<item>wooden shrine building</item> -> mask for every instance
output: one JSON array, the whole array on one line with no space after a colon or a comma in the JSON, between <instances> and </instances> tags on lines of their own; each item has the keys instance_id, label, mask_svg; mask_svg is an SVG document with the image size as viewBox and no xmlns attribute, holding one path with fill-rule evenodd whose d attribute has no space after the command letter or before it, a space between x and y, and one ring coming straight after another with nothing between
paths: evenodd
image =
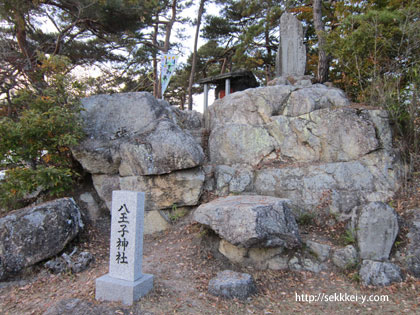
<instances>
[{"instance_id":1,"label":"wooden shrine building","mask_svg":"<svg viewBox=\"0 0 420 315\"><path fill-rule=\"evenodd\" d=\"M249 88L254 88L259 86L258 82L252 72L247 70L239 70L234 72L226 73L206 78L197 81L197 83L204 85L204 110L206 111L208 107L208 92L210 84L216 86L215 93L215 99L223 98L226 95L236 92L245 90Z\"/></svg>"}]
</instances>

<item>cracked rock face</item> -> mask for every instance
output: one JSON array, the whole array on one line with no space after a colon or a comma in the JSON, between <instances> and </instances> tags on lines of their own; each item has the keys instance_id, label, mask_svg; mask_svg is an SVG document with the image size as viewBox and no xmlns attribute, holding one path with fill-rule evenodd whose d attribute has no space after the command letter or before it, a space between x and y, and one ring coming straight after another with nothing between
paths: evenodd
<instances>
[{"instance_id":1,"label":"cracked rock face","mask_svg":"<svg viewBox=\"0 0 420 315\"><path fill-rule=\"evenodd\" d=\"M211 163L228 165L235 164L248 164L255 166L267 155L273 151L275 144L274 140L264 128L256 126L232 124L220 127L212 131L209 140L209 145L210 159Z\"/></svg>"},{"instance_id":2,"label":"cracked rock face","mask_svg":"<svg viewBox=\"0 0 420 315\"><path fill-rule=\"evenodd\" d=\"M265 196L251 196L243 195L241 196L230 196L216 199L206 204L201 205L194 213L194 219L195 221L208 226L213 230L222 238L226 240L233 245L247 248L256 247L278 247L293 248L301 246L301 241L296 220L288 205L289 201L284 199Z\"/></svg>"},{"instance_id":3,"label":"cracked rock face","mask_svg":"<svg viewBox=\"0 0 420 315\"><path fill-rule=\"evenodd\" d=\"M391 131L386 111L361 109L352 107L342 90L308 82L308 85L279 85L250 89L232 94L214 102L209 108L206 123L210 130L209 145L210 164L214 170L213 191L219 196L225 196L231 193L252 193L290 199L292 204L305 210L311 210L327 206L331 212L339 214L339 219L345 220L356 216L357 206L374 201L383 201L392 196L398 189L403 168L400 158L393 149ZM208 180L208 187L212 187Z\"/></svg>"},{"instance_id":4,"label":"cracked rock face","mask_svg":"<svg viewBox=\"0 0 420 315\"><path fill-rule=\"evenodd\" d=\"M92 174L94 188L110 210L112 190L124 189L146 192L146 211L159 210L171 208L175 203L179 206L186 205L196 205L200 197L204 179L201 169L205 157L201 145L202 117L200 113L189 111L182 111L170 106L167 102L155 99L150 93L142 92L138 93L124 93L109 95L99 95L86 98L82 100L84 110L83 115L87 137L79 146L72 148L73 155L81 164L85 170Z\"/></svg>"}]
</instances>

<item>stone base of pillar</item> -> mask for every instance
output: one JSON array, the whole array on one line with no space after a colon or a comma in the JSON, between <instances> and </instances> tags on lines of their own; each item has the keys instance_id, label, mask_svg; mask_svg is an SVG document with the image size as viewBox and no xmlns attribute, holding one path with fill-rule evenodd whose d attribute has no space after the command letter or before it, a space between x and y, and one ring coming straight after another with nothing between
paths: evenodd
<instances>
[{"instance_id":1,"label":"stone base of pillar","mask_svg":"<svg viewBox=\"0 0 420 315\"><path fill-rule=\"evenodd\" d=\"M150 292L153 288L153 275L149 274L143 274L142 277L135 281L130 281L118 279L110 276L107 274L97 279L96 280L96 292L95 296L97 300L110 301L114 301L121 302L126 305L131 305L145 295Z\"/></svg>"}]
</instances>

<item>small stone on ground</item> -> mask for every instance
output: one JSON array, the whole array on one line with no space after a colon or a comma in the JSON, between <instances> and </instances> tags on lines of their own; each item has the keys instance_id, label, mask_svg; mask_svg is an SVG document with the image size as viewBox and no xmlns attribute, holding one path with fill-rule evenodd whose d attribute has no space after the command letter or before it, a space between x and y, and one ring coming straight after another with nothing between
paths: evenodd
<instances>
[{"instance_id":1,"label":"small stone on ground","mask_svg":"<svg viewBox=\"0 0 420 315\"><path fill-rule=\"evenodd\" d=\"M210 280L208 289L210 294L217 296L221 296L228 299L237 298L242 300L247 298L251 295L256 293L257 291L254 280L251 275L244 273L239 273L229 270L224 270L226 271L219 272L216 277Z\"/></svg>"}]
</instances>

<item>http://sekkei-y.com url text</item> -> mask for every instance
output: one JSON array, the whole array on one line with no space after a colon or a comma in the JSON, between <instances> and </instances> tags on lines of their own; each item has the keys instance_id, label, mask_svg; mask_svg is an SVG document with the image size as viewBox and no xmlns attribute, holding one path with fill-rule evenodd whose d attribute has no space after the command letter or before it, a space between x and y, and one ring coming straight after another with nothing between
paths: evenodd
<instances>
[{"instance_id":1,"label":"http://sekkei-y.com url text","mask_svg":"<svg viewBox=\"0 0 420 315\"><path fill-rule=\"evenodd\" d=\"M389 302L389 299L388 295L370 295L358 294L338 293L328 294L324 293L312 294L299 294L295 291L295 300L298 302L314 303L319 302L357 302L362 304L372 302Z\"/></svg>"}]
</instances>

